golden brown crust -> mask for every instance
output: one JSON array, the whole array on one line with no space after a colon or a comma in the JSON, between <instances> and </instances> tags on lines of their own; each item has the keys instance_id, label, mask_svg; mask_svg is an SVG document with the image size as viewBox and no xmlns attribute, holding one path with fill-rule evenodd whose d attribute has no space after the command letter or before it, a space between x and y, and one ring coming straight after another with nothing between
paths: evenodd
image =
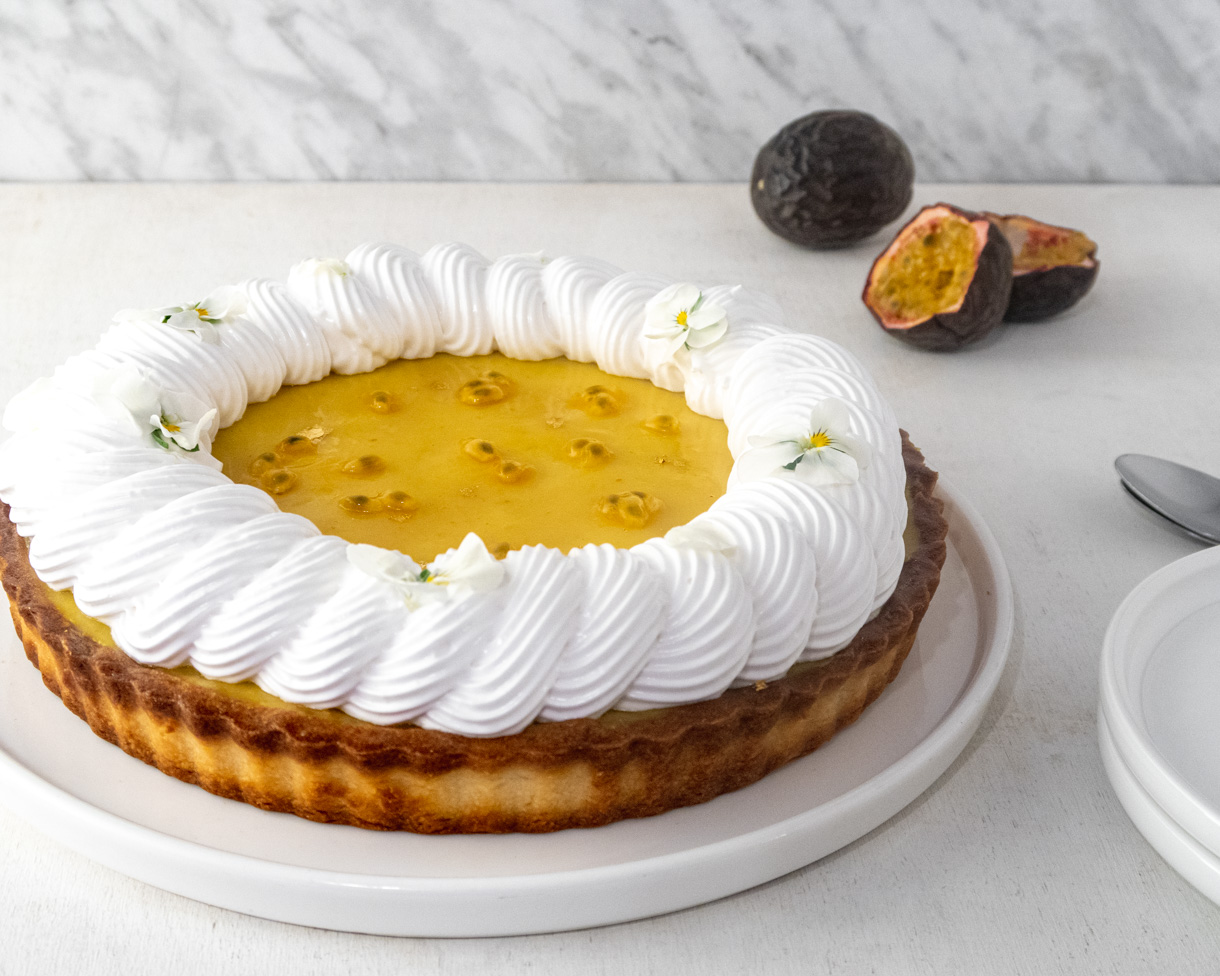
<instances>
[{"instance_id":1,"label":"golden brown crust","mask_svg":"<svg viewBox=\"0 0 1220 976\"><path fill-rule=\"evenodd\" d=\"M408 726L383 727L302 710L251 703L167 671L141 665L81 632L59 612L29 565L26 548L0 503L0 571L18 634L47 686L100 736L164 772L223 796L314 820L372 828L430 833L542 831L595 826L694 804L746 785L815 748L856 719L898 673L940 578L947 527L934 491L936 477L903 433L903 446L917 547L905 563L893 596L847 648L825 661L798 666L780 681L727 692L713 701L647 712L532 725L517 735L482 740Z\"/></svg>"}]
</instances>

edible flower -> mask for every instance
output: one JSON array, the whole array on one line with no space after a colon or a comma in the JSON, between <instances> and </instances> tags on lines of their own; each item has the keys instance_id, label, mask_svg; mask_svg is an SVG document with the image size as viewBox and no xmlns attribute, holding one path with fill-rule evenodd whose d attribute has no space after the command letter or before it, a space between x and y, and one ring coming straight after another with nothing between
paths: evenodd
<instances>
[{"instance_id":1,"label":"edible flower","mask_svg":"<svg viewBox=\"0 0 1220 976\"><path fill-rule=\"evenodd\" d=\"M193 421L164 407L150 415L151 435L155 443L167 450L171 450L175 447L187 453L199 452L203 433L217 416L216 408L209 410Z\"/></svg>"},{"instance_id":2,"label":"edible flower","mask_svg":"<svg viewBox=\"0 0 1220 976\"><path fill-rule=\"evenodd\" d=\"M336 275L340 277L345 277L351 274L351 267L345 260L337 258L322 258L320 259L307 259L300 262L293 270L316 275L326 273Z\"/></svg>"},{"instance_id":3,"label":"edible flower","mask_svg":"<svg viewBox=\"0 0 1220 976\"><path fill-rule=\"evenodd\" d=\"M667 287L647 302L645 309L645 337L664 343L667 356L672 357L680 350L706 347L718 341L728 329L727 315L723 308L708 301L698 286L688 283L679 283Z\"/></svg>"},{"instance_id":4,"label":"edible flower","mask_svg":"<svg viewBox=\"0 0 1220 976\"><path fill-rule=\"evenodd\" d=\"M202 442L214 433L218 412L191 395L158 389L140 370L129 366L107 371L96 379L92 392L94 400L105 414L133 419L138 428L144 430L159 447L177 453L195 453L200 451Z\"/></svg>"},{"instance_id":5,"label":"edible flower","mask_svg":"<svg viewBox=\"0 0 1220 976\"><path fill-rule=\"evenodd\" d=\"M348 560L356 568L396 589L410 609L416 610L427 604L449 599L460 600L474 593L492 590L500 584L505 574L505 568L488 550L478 534L468 533L458 548L449 550L424 568L400 552L370 545L354 544L347 549Z\"/></svg>"},{"instance_id":6,"label":"edible flower","mask_svg":"<svg viewBox=\"0 0 1220 976\"><path fill-rule=\"evenodd\" d=\"M505 571L503 564L492 556L482 539L472 531L466 535L457 549L452 549L441 555L428 567L425 581L431 584L456 588L460 590L483 591L495 588L503 579Z\"/></svg>"},{"instance_id":7,"label":"edible flower","mask_svg":"<svg viewBox=\"0 0 1220 976\"><path fill-rule=\"evenodd\" d=\"M779 475L786 471L792 472L796 477L812 485L849 484L859 480L860 472L869 464L870 452L868 444L848 434L849 416L847 405L837 398L827 398L816 403L812 408L807 426L782 428L765 434L751 436L748 440L751 447L737 461L737 475L745 481Z\"/></svg>"},{"instance_id":8,"label":"edible flower","mask_svg":"<svg viewBox=\"0 0 1220 976\"><path fill-rule=\"evenodd\" d=\"M115 321L132 321L166 325L177 330L193 334L201 340L213 344L219 341L218 329L220 325L233 320L245 313L247 306L246 294L240 288L225 286L216 289L202 301L188 305L173 306L156 309L125 309L116 314Z\"/></svg>"},{"instance_id":9,"label":"edible flower","mask_svg":"<svg viewBox=\"0 0 1220 976\"><path fill-rule=\"evenodd\" d=\"M730 557L736 553L737 549L736 541L728 530L710 518L696 518L692 522L672 528L664 535L664 541L675 548L683 548L700 551L714 551Z\"/></svg>"}]
</instances>

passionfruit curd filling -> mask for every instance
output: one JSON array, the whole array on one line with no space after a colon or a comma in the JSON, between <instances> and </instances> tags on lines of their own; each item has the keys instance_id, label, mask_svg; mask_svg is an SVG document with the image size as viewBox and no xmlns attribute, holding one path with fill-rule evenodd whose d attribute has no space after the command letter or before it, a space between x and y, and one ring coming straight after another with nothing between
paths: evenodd
<instances>
[{"instance_id":1,"label":"passionfruit curd filling","mask_svg":"<svg viewBox=\"0 0 1220 976\"><path fill-rule=\"evenodd\" d=\"M723 494L732 464L725 423L692 412L681 396L639 379L611 376L592 365L559 358L540 362L511 360L499 354L465 357L442 354L426 359L397 361L365 374L329 377L303 386L285 388L267 402L251 405L240 420L219 433L212 450L231 479L267 490L283 510L307 517L325 533L404 552L424 562L457 545L473 530L499 555L535 543L567 551L591 542L629 547L692 520Z\"/></svg>"}]
</instances>

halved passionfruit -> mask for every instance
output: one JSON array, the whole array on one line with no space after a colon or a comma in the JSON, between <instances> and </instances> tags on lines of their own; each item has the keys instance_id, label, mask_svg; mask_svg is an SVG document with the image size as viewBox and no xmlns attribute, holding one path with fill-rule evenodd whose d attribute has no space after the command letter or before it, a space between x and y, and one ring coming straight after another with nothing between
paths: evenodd
<instances>
[{"instance_id":1,"label":"halved passionfruit","mask_svg":"<svg viewBox=\"0 0 1220 976\"><path fill-rule=\"evenodd\" d=\"M983 215L941 203L924 208L906 225L873 264L864 289L863 301L883 328L896 337L927 350L954 350L980 339L1000 324L1008 305L1012 281L1012 251L1002 232Z\"/></svg>"},{"instance_id":2,"label":"halved passionfruit","mask_svg":"<svg viewBox=\"0 0 1220 976\"><path fill-rule=\"evenodd\" d=\"M999 215L987 213L987 217L1001 229L1013 252L1013 282L1005 321L1020 322L1038 321L1059 314L1077 303L1092 287L1100 267L1096 257L1097 245L1081 231L1049 224L1021 215Z\"/></svg>"}]
</instances>

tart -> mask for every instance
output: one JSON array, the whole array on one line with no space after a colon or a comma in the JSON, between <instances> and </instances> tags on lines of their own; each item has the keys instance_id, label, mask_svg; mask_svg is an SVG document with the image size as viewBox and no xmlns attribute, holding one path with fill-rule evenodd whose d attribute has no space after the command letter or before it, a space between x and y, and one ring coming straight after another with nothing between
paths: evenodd
<instances>
[{"instance_id":1,"label":"tart","mask_svg":"<svg viewBox=\"0 0 1220 976\"><path fill-rule=\"evenodd\" d=\"M583 259L512 256L491 263L464 245L440 245L421 257L391 245L369 245L340 260L302 262L285 285L256 280L190 305L122 314L100 343L15 399L4 416L12 436L0 449L0 568L18 633L45 683L98 734L165 772L224 796L320 821L423 832L550 831L660 813L738 788L816 747L858 716L900 669L939 579L946 529L930 472L857 362L831 342L787 330L774 303L739 289L701 289ZM219 469L217 432L287 385L326 387L330 373L361 377L394 361L485 357L498 350L507 366L482 370L454 396L477 412L497 384L511 387L513 362L592 361L614 382L634 379L680 395L695 413L722 420L733 461L723 496L678 525L655 519L664 501L631 486L595 498L588 515L623 541L538 545L523 537L489 545L475 532L426 563L388 546L346 541L281 508L300 474L291 455L332 437L324 423L237 469ZM383 485L341 496L353 525L406 525L445 505ZM359 479L385 475L385 458L370 451L328 469ZM547 470L498 459L505 484L545 486ZM463 438L467 462L479 466L480 438ZM571 459L597 468L586 438ZM432 424L423 439L443 440L453 432Z\"/></svg>"}]
</instances>

